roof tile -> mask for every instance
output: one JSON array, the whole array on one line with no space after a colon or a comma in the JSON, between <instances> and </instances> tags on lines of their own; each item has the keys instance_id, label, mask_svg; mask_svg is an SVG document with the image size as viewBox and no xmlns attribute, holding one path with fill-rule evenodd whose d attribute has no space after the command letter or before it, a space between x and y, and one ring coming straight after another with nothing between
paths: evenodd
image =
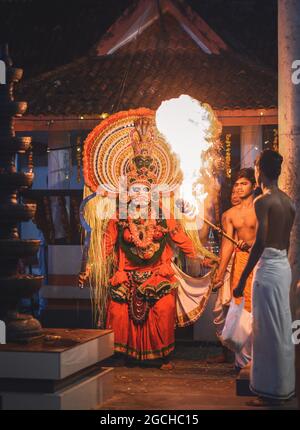
<instances>
[{"instance_id":1,"label":"roof tile","mask_svg":"<svg viewBox=\"0 0 300 430\"><path fill-rule=\"evenodd\" d=\"M144 106L155 110L163 100L187 94L203 102L208 102L216 109L226 109L271 108L277 106L277 80L276 75L260 65L250 62L248 58L229 49L217 55L210 55L201 50L174 18L167 14L164 17L164 30L162 34L160 25L157 20L143 32L137 39L122 47L112 55L100 57L89 55L32 79L20 83L16 91L18 99L29 100L28 114L39 115L45 114L58 115L98 114L104 111L111 113L119 110Z\"/></svg>"}]
</instances>

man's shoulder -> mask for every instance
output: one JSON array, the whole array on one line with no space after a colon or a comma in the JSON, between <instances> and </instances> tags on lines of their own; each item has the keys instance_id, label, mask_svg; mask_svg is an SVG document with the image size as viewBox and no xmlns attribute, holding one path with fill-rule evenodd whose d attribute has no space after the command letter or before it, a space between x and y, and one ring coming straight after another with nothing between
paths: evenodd
<instances>
[{"instance_id":1,"label":"man's shoulder","mask_svg":"<svg viewBox=\"0 0 300 430\"><path fill-rule=\"evenodd\" d=\"M277 192L276 194L272 193L266 193L259 196L254 200L254 204L256 208L257 208L274 205L278 202L278 197L280 197L284 199L287 205L288 203L293 209L295 205L292 200L284 191L280 190L279 191L279 195Z\"/></svg>"},{"instance_id":2,"label":"man's shoulder","mask_svg":"<svg viewBox=\"0 0 300 430\"><path fill-rule=\"evenodd\" d=\"M254 199L254 204L255 206L259 206L263 205L268 204L268 203L270 200L270 194L262 194L260 195Z\"/></svg>"},{"instance_id":3,"label":"man's shoulder","mask_svg":"<svg viewBox=\"0 0 300 430\"><path fill-rule=\"evenodd\" d=\"M226 211L223 213L223 217L227 219L229 219L237 212L236 210L237 206L240 206L238 205L237 205L235 206L234 206L230 208Z\"/></svg>"},{"instance_id":4,"label":"man's shoulder","mask_svg":"<svg viewBox=\"0 0 300 430\"><path fill-rule=\"evenodd\" d=\"M263 211L268 211L272 203L272 200L270 199L270 195L266 194L265 194L258 196L254 201L254 206L256 214L257 215Z\"/></svg>"},{"instance_id":5,"label":"man's shoulder","mask_svg":"<svg viewBox=\"0 0 300 430\"><path fill-rule=\"evenodd\" d=\"M287 193L280 189L279 188L279 192L282 197L283 197L289 202L293 204L294 204L293 201Z\"/></svg>"},{"instance_id":6,"label":"man's shoulder","mask_svg":"<svg viewBox=\"0 0 300 430\"><path fill-rule=\"evenodd\" d=\"M283 198L284 204L288 207L294 212L296 212L296 206L294 202L287 193L286 194L283 190L279 189L280 196Z\"/></svg>"}]
</instances>

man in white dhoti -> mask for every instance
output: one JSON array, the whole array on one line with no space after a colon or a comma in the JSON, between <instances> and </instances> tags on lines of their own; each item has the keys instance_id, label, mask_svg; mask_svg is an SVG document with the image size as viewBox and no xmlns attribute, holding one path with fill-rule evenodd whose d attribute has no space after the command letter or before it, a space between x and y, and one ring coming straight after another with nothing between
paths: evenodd
<instances>
[{"instance_id":1,"label":"man in white dhoti","mask_svg":"<svg viewBox=\"0 0 300 430\"><path fill-rule=\"evenodd\" d=\"M252 300L253 320L253 359L250 380L250 388L259 398L250 404L257 406L262 406L280 403L294 396L295 388L295 352L292 340L292 323L289 298L289 293L291 281L291 270L287 256L290 234L295 215L295 208L290 198L278 188L278 178L281 172L282 156L277 152L270 150L264 150L256 161L255 172L257 183L262 188L263 194L256 199L254 204L258 223L255 242L252 248L248 262L242 274L237 287L233 293L235 297L242 297L248 276L256 265L256 270L253 282Z\"/></svg>"}]
</instances>

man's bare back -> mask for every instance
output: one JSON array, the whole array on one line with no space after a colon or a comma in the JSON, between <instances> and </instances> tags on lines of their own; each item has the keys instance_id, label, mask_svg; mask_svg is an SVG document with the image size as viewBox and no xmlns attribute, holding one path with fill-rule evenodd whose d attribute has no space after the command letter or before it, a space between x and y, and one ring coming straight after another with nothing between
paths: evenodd
<instances>
[{"instance_id":1,"label":"man's bare back","mask_svg":"<svg viewBox=\"0 0 300 430\"><path fill-rule=\"evenodd\" d=\"M267 211L267 221L265 243L265 247L275 248L281 250L285 249L288 250L289 246L290 234L294 219L295 213L295 206L289 196L280 189L277 188L269 192L258 197L255 201L255 203L259 202L262 209Z\"/></svg>"},{"instance_id":2,"label":"man's bare back","mask_svg":"<svg viewBox=\"0 0 300 430\"><path fill-rule=\"evenodd\" d=\"M248 262L240 278L239 284L234 291L234 297L240 297L243 293L247 279L262 255L265 248L274 248L280 250L288 250L291 231L295 216L295 206L289 197L278 186L278 180L281 170L282 157L278 152L271 150L265 150L260 155L255 164L255 174L257 184L261 187L263 194L254 200L254 206L258 222L255 241L252 247Z\"/></svg>"}]
</instances>

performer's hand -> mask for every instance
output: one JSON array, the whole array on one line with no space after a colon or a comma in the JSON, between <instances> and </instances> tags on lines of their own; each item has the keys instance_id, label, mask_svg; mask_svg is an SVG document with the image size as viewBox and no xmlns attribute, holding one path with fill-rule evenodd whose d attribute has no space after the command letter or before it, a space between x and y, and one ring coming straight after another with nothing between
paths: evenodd
<instances>
[{"instance_id":1,"label":"performer's hand","mask_svg":"<svg viewBox=\"0 0 300 430\"><path fill-rule=\"evenodd\" d=\"M251 248L245 241L241 240L239 240L237 246L237 247L243 251L247 251Z\"/></svg>"},{"instance_id":2,"label":"performer's hand","mask_svg":"<svg viewBox=\"0 0 300 430\"><path fill-rule=\"evenodd\" d=\"M87 266L86 271L82 272L79 273L78 278L78 286L81 288L83 288L86 281L90 274L90 268L91 267Z\"/></svg>"},{"instance_id":3,"label":"performer's hand","mask_svg":"<svg viewBox=\"0 0 300 430\"><path fill-rule=\"evenodd\" d=\"M185 201L182 199L177 199L176 201L176 205L180 210L183 213L187 215L192 216L193 215L195 210L194 206L189 203L190 202Z\"/></svg>"},{"instance_id":4,"label":"performer's hand","mask_svg":"<svg viewBox=\"0 0 300 430\"><path fill-rule=\"evenodd\" d=\"M175 203L178 209L182 212L184 212L185 207L185 203L183 199L178 198Z\"/></svg>"},{"instance_id":5,"label":"performer's hand","mask_svg":"<svg viewBox=\"0 0 300 430\"><path fill-rule=\"evenodd\" d=\"M240 280L237 287L233 290L233 296L236 298L244 297L243 296L245 285L245 280L244 282L241 278Z\"/></svg>"},{"instance_id":6,"label":"performer's hand","mask_svg":"<svg viewBox=\"0 0 300 430\"><path fill-rule=\"evenodd\" d=\"M202 262L203 267L210 268L212 268L214 266L214 262L211 258L207 257L205 257Z\"/></svg>"}]
</instances>

